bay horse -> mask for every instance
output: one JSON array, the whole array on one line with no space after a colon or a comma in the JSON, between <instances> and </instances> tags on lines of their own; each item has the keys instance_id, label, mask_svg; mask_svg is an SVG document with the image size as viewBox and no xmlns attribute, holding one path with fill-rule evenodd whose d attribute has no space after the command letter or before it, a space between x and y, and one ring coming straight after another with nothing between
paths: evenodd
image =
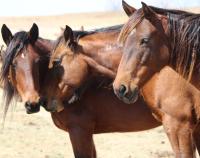
<instances>
[{"instance_id":1,"label":"bay horse","mask_svg":"<svg viewBox=\"0 0 200 158\"><path fill-rule=\"evenodd\" d=\"M141 97L133 106L127 106L116 98L111 88L109 88L107 84L112 82L108 81L104 86L100 85L102 81L110 79L113 80L115 74L121 57L122 49L116 45L118 35L122 26L116 26L97 30L89 32L85 31L73 31L68 25L66 28L62 36L58 38L54 49L51 56L49 65L50 69L46 76L47 87L44 89L43 96L47 96L48 100L48 105L51 109L58 104L64 104L64 110L59 112L52 113L52 118L57 126L62 129L69 132L75 157L80 157L95 158L96 154L92 136L93 134L113 132L130 132L146 130L156 127L160 125L151 114ZM87 84L88 80L92 86L87 87L86 92L82 95L80 100L72 104L68 104L67 100L70 98L74 91L82 85ZM98 84L100 87L96 88Z\"/></svg>"},{"instance_id":2,"label":"bay horse","mask_svg":"<svg viewBox=\"0 0 200 158\"><path fill-rule=\"evenodd\" d=\"M44 81L43 79L47 72L50 53L53 47L53 41L48 40L44 39L38 37L39 33L37 24L33 24L29 32L21 31L13 35L12 34L8 27L4 24L1 29L2 37L7 46L7 47L4 53L4 59L2 64L0 80L3 85L3 90L4 96L3 96L5 107L5 115L9 106L12 102L14 98L20 97L25 104L26 109L27 113L34 113L39 111L40 105L44 105L44 101L40 95L40 91L45 85Z\"/></svg>"},{"instance_id":3,"label":"bay horse","mask_svg":"<svg viewBox=\"0 0 200 158\"><path fill-rule=\"evenodd\" d=\"M160 123L152 116L151 112L145 104L142 98L133 106L127 106L116 98L112 90L113 89L103 88L96 90L96 88L89 88L85 93L82 99L72 104L65 103L65 108L58 112L53 112L51 113L53 121L57 127L65 131L69 132L70 137L76 158L96 158L96 152L92 137L93 134L115 132L122 132L141 131L151 129L160 126ZM29 88L24 88L22 94L19 87L25 87L28 82L34 88L30 89L31 94L36 94L40 97L44 95L45 90L55 92L53 88L57 81L50 75L62 76L63 69L57 70L61 61L54 58L49 65L53 64L54 70L48 70L49 60L51 52L54 48L55 42L38 38L39 30L36 24L34 24L29 32L22 32L17 33L13 36L10 30L3 24L2 31L3 38L8 47L6 50L5 55L6 60L3 64L3 68L1 73L4 85L7 99L8 99L6 106L8 106L11 100L15 95L19 95L25 102L29 100L23 97L23 95L29 92ZM103 66L99 65L97 60L85 57L95 69L94 74L101 71L104 79L113 78L116 72L121 56L121 47L114 46L122 26L115 26L107 29L102 29L88 33L85 31L80 31L74 32L87 47L88 52L96 52L96 59L99 59L103 63L109 65ZM29 113L37 112L39 111L31 108L26 111ZM20 74L27 75L21 79L24 81L18 80ZM78 68L85 68L78 65L69 64L68 66L78 66ZM109 64L104 60L111 56ZM74 46L75 41L69 44L70 45ZM31 37L35 37L34 41L30 40ZM45 103L38 102L37 106ZM66 77L62 79L69 79L68 74ZM77 87L81 85L76 81L75 84L78 83ZM53 109L45 107L49 111ZM72 72L71 77L75 77ZM74 91L70 91L73 96ZM52 83L48 82L51 78ZM66 99L68 99L68 94L67 92ZM69 59L63 58L65 61ZM33 74L29 72L33 70ZM78 71L74 71L74 75ZM108 53L102 53L106 51ZM74 79L68 81L74 81ZM67 82L70 85L74 85Z\"/></svg>"},{"instance_id":4,"label":"bay horse","mask_svg":"<svg viewBox=\"0 0 200 158\"><path fill-rule=\"evenodd\" d=\"M162 123L167 134L173 149L177 158L188 157L188 158L195 157L194 142L200 154L199 123L200 113L200 99L199 101L200 93L198 87L195 83L196 74L192 73L196 71L196 66L198 59L197 51L200 49L196 42L198 41L198 35L192 36L185 30L185 32L173 32L176 33L186 33L181 37L180 41L176 41L177 45L180 46L181 50L176 49L175 55L171 57L173 60L171 67L163 67L168 64L170 57L170 48L173 46L169 44L175 41L169 41L169 37L166 30L168 29L166 26L168 18L173 21L172 25L181 26L181 29L186 29L181 24L185 24L183 19L179 25L174 21L182 17L190 17L188 23L189 22L195 19L193 15L197 18L198 16L191 13L187 13L183 11L171 10L167 10L168 17L159 14L166 12L166 10L153 7L148 7L144 2L142 8L134 12L134 13L124 27L119 38L124 44L124 53L120 62L115 80L113 84L115 94L122 100L127 103L132 103L136 101L139 95L139 91L140 89L145 101L149 106L154 114ZM192 42L186 46L186 51L179 42L185 42L183 38L189 38L188 42ZM197 88L188 82L190 79ZM191 59L190 53L192 49L193 54ZM176 57L180 57L175 63ZM173 66L177 62L179 66ZM186 65L190 62L192 66ZM187 62L183 61L187 58ZM188 81L183 78L184 76ZM188 29L191 26L187 26ZM181 65L185 62L185 65ZM184 51L181 52L182 48ZM178 38L177 36L173 38Z\"/></svg>"}]
</instances>

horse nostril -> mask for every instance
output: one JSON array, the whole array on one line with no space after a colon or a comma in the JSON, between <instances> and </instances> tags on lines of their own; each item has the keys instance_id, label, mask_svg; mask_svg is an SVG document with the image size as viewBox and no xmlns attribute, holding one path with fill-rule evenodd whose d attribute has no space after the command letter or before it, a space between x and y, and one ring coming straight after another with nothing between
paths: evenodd
<instances>
[{"instance_id":1,"label":"horse nostril","mask_svg":"<svg viewBox=\"0 0 200 158\"><path fill-rule=\"evenodd\" d=\"M27 109L31 109L31 104L28 100L26 103L25 101L25 106Z\"/></svg>"},{"instance_id":2,"label":"horse nostril","mask_svg":"<svg viewBox=\"0 0 200 158\"><path fill-rule=\"evenodd\" d=\"M122 96L124 96L126 91L126 86L122 85L119 87L119 94Z\"/></svg>"},{"instance_id":3,"label":"horse nostril","mask_svg":"<svg viewBox=\"0 0 200 158\"><path fill-rule=\"evenodd\" d=\"M40 105L35 103L30 103L32 102L28 101L25 103L25 106L27 114L30 114L35 113L40 111Z\"/></svg>"}]
</instances>

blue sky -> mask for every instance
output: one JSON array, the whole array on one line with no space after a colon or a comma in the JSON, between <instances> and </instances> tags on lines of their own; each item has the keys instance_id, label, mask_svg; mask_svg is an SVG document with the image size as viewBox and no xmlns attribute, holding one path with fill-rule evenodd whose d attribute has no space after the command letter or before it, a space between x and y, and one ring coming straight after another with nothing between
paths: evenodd
<instances>
[{"instance_id":1,"label":"blue sky","mask_svg":"<svg viewBox=\"0 0 200 158\"><path fill-rule=\"evenodd\" d=\"M55 15L67 13L84 12L106 11L119 10L121 9L121 0L0 0L1 3L0 16L22 16L43 15ZM200 0L142 0L148 4L153 5L160 7L171 8L184 8L196 6L200 6ZM141 4L139 0L126 0L127 2L137 8L138 8L142 5Z\"/></svg>"}]
</instances>

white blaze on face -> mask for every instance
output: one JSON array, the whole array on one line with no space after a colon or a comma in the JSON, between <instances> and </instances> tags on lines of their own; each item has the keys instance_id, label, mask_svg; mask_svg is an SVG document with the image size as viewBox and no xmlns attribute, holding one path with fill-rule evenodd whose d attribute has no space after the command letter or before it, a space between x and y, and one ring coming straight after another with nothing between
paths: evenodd
<instances>
[{"instance_id":1,"label":"white blaze on face","mask_svg":"<svg viewBox=\"0 0 200 158\"><path fill-rule=\"evenodd\" d=\"M24 60L25 56L23 52L21 55L21 59L22 57Z\"/></svg>"}]
</instances>

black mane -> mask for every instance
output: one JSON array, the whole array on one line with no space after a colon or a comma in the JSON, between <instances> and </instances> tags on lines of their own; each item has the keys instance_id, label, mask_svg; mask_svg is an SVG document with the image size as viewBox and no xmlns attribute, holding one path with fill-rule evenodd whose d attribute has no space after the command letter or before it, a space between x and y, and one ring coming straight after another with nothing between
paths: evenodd
<instances>
[{"instance_id":1,"label":"black mane","mask_svg":"<svg viewBox=\"0 0 200 158\"><path fill-rule=\"evenodd\" d=\"M96 33L108 32L117 30L122 28L124 26L122 25L114 25L116 26L105 27L101 28L88 31L78 31L80 30L76 31L78 30L73 31L74 37L74 39L85 37L85 36L90 35Z\"/></svg>"},{"instance_id":2,"label":"black mane","mask_svg":"<svg viewBox=\"0 0 200 158\"><path fill-rule=\"evenodd\" d=\"M181 10L165 9L154 7L151 6L151 9L158 14L165 15L168 17L168 35L167 35L170 40L171 49L170 52L170 61L169 61L176 70L179 73L184 77L189 80L190 80L193 73L193 71L199 71L200 67L199 68L200 54L200 14L193 13Z\"/></svg>"},{"instance_id":3,"label":"black mane","mask_svg":"<svg viewBox=\"0 0 200 158\"><path fill-rule=\"evenodd\" d=\"M151 6L149 6L152 10L158 14L167 15L170 13L171 14L181 15L182 14L190 14L188 15L192 14L193 16L194 13L189 12L181 10L171 9L167 9Z\"/></svg>"},{"instance_id":4,"label":"black mane","mask_svg":"<svg viewBox=\"0 0 200 158\"><path fill-rule=\"evenodd\" d=\"M200 14L196 14L186 13L178 15L169 13L168 16L169 20L168 25L168 30L169 34L168 35L170 39L171 43L171 48L170 52L171 56L170 58L170 62L176 69L176 71L183 75L186 78L190 80L192 75L193 71L199 71L200 66L199 68L200 54Z\"/></svg>"},{"instance_id":5,"label":"black mane","mask_svg":"<svg viewBox=\"0 0 200 158\"><path fill-rule=\"evenodd\" d=\"M122 23L121 25L117 25L109 27L105 27L101 28L88 31L83 31L77 30L73 31L74 40L77 41L82 38L86 36L91 35L97 33L111 32L112 31L119 30L123 27ZM59 37L58 38L55 43L54 48L55 49L60 43L64 42L64 38L63 34Z\"/></svg>"},{"instance_id":6,"label":"black mane","mask_svg":"<svg viewBox=\"0 0 200 158\"><path fill-rule=\"evenodd\" d=\"M14 86L11 84L10 79L9 72L14 59L18 54L28 43L28 33L24 31L22 31L16 33L8 46L5 51L4 54L5 55L3 59L0 75L0 81L2 85L3 83L3 94L4 116L3 116L5 120L5 118L8 108L14 97L14 96L18 96L17 92Z\"/></svg>"},{"instance_id":7,"label":"black mane","mask_svg":"<svg viewBox=\"0 0 200 158\"><path fill-rule=\"evenodd\" d=\"M18 52L22 49L23 49L26 44L27 42L28 44L28 36L27 32L22 31L17 33L16 33L11 41L11 42L5 51L5 61L4 59L1 71L1 77L0 75L1 81L2 81L6 80L8 76L10 66L12 63L14 58L18 55L17 52Z\"/></svg>"}]
</instances>

